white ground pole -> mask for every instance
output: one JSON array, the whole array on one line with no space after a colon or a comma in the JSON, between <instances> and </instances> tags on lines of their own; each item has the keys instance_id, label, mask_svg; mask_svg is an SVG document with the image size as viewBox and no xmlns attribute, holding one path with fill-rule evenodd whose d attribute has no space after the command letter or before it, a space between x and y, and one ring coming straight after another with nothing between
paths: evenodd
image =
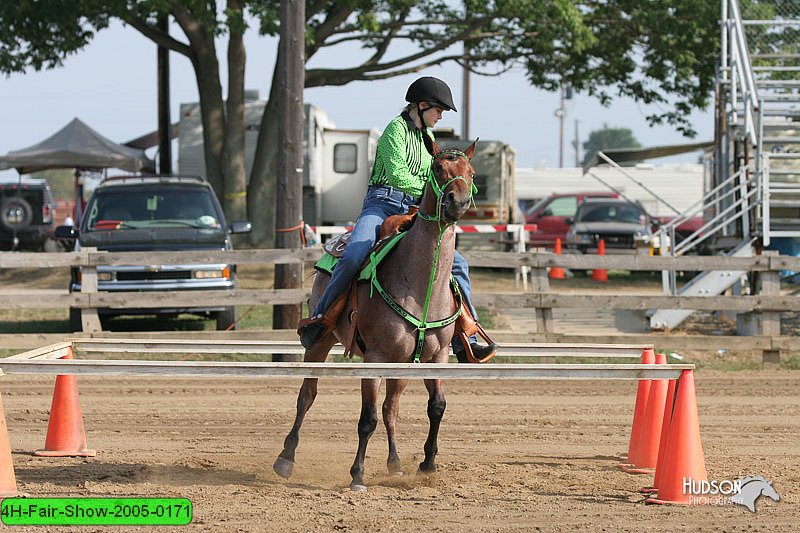
<instances>
[{"instance_id":1,"label":"white ground pole","mask_svg":"<svg viewBox=\"0 0 800 533\"><path fill-rule=\"evenodd\" d=\"M7 359L56 359L64 356L69 349L85 353L127 353L131 354L146 353L244 354L305 354L305 348L297 341L225 340L205 340L201 342L193 340L147 339L74 338L58 343L28 351L10 357ZM653 346L649 344L591 344L539 343L504 343L498 348L497 357L567 357L640 358L644 350ZM341 355L344 351L340 344L335 344L330 353L334 355Z\"/></svg>"},{"instance_id":2,"label":"white ground pole","mask_svg":"<svg viewBox=\"0 0 800 533\"><path fill-rule=\"evenodd\" d=\"M166 340L83 339L63 342L0 359L0 369L6 374L116 375L183 376L226 376L280 378L321 378L474 379L557 379L561 380L608 379L628 380L677 379L683 370L694 370L694 365L594 364L500 364L478 365L452 364L309 363L185 361L104 360L100 359L59 359L71 350L98 353L288 353L284 350L295 343L281 343L230 341L203 342ZM644 347L629 345L587 345L573 346L550 344L516 346L518 353L524 352L527 357L538 349L541 356L563 356L567 353L574 353L576 357L615 357L627 357L640 356Z\"/></svg>"}]
</instances>

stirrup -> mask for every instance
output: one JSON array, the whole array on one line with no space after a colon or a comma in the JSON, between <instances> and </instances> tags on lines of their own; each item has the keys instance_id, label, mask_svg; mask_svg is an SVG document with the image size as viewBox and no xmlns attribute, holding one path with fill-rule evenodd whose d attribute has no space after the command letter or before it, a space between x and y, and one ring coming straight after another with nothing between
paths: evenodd
<instances>
[{"instance_id":1,"label":"stirrup","mask_svg":"<svg viewBox=\"0 0 800 533\"><path fill-rule=\"evenodd\" d=\"M325 336L332 332L335 326L325 315L321 314L304 319L301 319L298 324L297 334L301 337L301 343L307 350ZM316 326L320 331L313 340L313 342L303 342L303 334L308 326Z\"/></svg>"},{"instance_id":2,"label":"stirrup","mask_svg":"<svg viewBox=\"0 0 800 533\"><path fill-rule=\"evenodd\" d=\"M496 354L496 343L492 340L481 326L476 321L475 325L477 328L477 335L486 341L488 346L494 346L495 348L488 354L479 360L473 353L469 337L469 336L466 332L462 331L459 333L459 337L462 343L466 358L469 363L483 364L491 360Z\"/></svg>"},{"instance_id":3,"label":"stirrup","mask_svg":"<svg viewBox=\"0 0 800 533\"><path fill-rule=\"evenodd\" d=\"M305 327L314 324L320 324L320 323L328 329L332 329L331 326L330 321L325 319L324 314L319 314L307 318L299 319L298 326L296 332L299 336L301 334Z\"/></svg>"}]
</instances>

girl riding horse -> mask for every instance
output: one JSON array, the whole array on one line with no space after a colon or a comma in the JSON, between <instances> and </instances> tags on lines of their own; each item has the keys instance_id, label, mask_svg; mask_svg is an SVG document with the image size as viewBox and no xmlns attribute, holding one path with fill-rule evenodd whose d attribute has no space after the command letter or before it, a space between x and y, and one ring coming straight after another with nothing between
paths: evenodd
<instances>
[{"instance_id":1,"label":"girl riding horse","mask_svg":"<svg viewBox=\"0 0 800 533\"><path fill-rule=\"evenodd\" d=\"M451 282L455 253L455 232L453 226L470 206L474 171L469 161L475 149L475 142L466 151L440 150L431 139L427 138L432 157L432 172L428 174L417 219L408 231L400 236L392 252L387 255L368 284L358 285L353 297L358 316L358 330L364 343L360 351L366 363L397 363L413 361L421 363L446 363L459 316L458 290ZM377 402L382 379L361 379L362 406L358 426L358 449L351 470L351 490L365 492L364 461L368 442L376 428L378 419ZM275 472L285 478L291 477L302 424L317 395L317 378L305 378L298 395L295 421L284 442L284 448L272 467ZM429 431L424 446L425 457L418 470L423 473L435 472L439 429L446 405L442 379L424 379L428 400ZM382 414L389 444L387 466L391 474L403 474L395 437L401 395L408 383L408 379L387 379ZM305 362L324 362L337 339L344 344L350 328L348 322L350 308L346 306L332 333L324 335L304 353ZM324 275L316 275L309 305L313 305L322 295L329 278ZM374 288L382 297L369 297Z\"/></svg>"},{"instance_id":2,"label":"girl riding horse","mask_svg":"<svg viewBox=\"0 0 800 533\"><path fill-rule=\"evenodd\" d=\"M362 211L353 229L345 253L335 266L330 281L310 317L301 321L298 330L303 346L308 349L333 330L343 302L334 306L353 280L376 241L379 228L388 216L407 213L411 205L418 205L431 170L432 157L425 146L425 139L434 140L430 130L442 117L443 111L456 110L450 89L442 80L432 77L422 77L411 83L406 94L407 105L400 115L388 124L378 142L376 159ZM473 318L477 321L477 315L470 299L471 287L467 262L456 250L452 272L458 283L466 305ZM473 334L470 338L471 355L478 360L486 360L496 352L495 343L484 346L477 344L477 337ZM459 337L453 337L452 346L459 362L468 362L467 352Z\"/></svg>"}]
</instances>

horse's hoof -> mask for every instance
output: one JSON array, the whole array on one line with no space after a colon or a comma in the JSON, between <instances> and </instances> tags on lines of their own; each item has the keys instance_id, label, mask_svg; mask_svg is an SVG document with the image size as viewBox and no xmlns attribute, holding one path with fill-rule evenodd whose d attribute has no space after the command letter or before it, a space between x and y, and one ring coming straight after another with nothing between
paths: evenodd
<instances>
[{"instance_id":1,"label":"horse's hoof","mask_svg":"<svg viewBox=\"0 0 800 533\"><path fill-rule=\"evenodd\" d=\"M358 484L351 484L349 488L351 492L366 493L368 488L364 485Z\"/></svg>"},{"instance_id":2,"label":"horse's hoof","mask_svg":"<svg viewBox=\"0 0 800 533\"><path fill-rule=\"evenodd\" d=\"M396 472L392 472L391 475L393 477L403 477L405 476L404 472L400 471L394 471Z\"/></svg>"},{"instance_id":3,"label":"horse's hoof","mask_svg":"<svg viewBox=\"0 0 800 533\"><path fill-rule=\"evenodd\" d=\"M437 470L436 466L434 465L426 465L425 463L421 463L419 466L418 470L418 474L425 475L429 475L434 474Z\"/></svg>"},{"instance_id":4,"label":"horse's hoof","mask_svg":"<svg viewBox=\"0 0 800 533\"><path fill-rule=\"evenodd\" d=\"M294 462L288 460L281 457L278 457L273 465L273 469L276 474L286 479L290 478L292 474Z\"/></svg>"}]
</instances>

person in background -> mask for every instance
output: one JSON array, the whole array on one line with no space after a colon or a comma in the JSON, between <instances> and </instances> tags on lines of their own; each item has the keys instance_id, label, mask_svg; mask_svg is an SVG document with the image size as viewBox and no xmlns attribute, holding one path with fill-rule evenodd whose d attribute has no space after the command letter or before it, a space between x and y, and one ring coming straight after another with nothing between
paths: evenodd
<instances>
[{"instance_id":1,"label":"person in background","mask_svg":"<svg viewBox=\"0 0 800 533\"><path fill-rule=\"evenodd\" d=\"M389 216L408 213L410 206L419 204L431 171L432 157L424 145L423 135L433 136L430 131L441 119L445 111L456 111L450 88L444 81L434 77L420 77L409 86L406 95L407 104L401 113L388 124L378 142L376 158L362 210L355 224L345 252L334 268L331 279L310 318L301 321L298 331L304 347L309 348L333 328L337 317L327 317L326 313L347 288L375 244L381 224ZM470 299L470 282L467 262L457 250L454 257L453 272L472 316L478 318ZM469 341L475 358L482 359L496 351L496 343L485 346L477 344L477 339L474 335ZM459 362L467 362L466 352L459 338L453 338L453 347Z\"/></svg>"}]
</instances>

